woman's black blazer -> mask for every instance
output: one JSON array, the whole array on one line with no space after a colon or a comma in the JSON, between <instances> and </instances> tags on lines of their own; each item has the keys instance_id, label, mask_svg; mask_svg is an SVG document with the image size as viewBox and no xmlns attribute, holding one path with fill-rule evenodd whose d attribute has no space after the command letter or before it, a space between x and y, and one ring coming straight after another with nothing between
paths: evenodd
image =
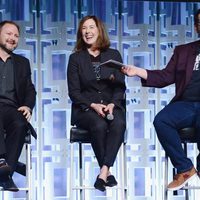
<instances>
[{"instance_id":1,"label":"woman's black blazer","mask_svg":"<svg viewBox=\"0 0 200 200\"><path fill-rule=\"evenodd\" d=\"M80 110L85 110L90 107L91 103L102 103L104 104L113 103L120 108L125 109L123 104L125 93L125 78L123 74L119 70L112 68L107 65L101 67L101 77L100 81L97 81L89 54L87 50L83 50L74 53L70 55L69 59L67 72L68 90L69 96L72 101L72 114L71 121L72 125L73 125L77 115ZM121 56L118 50L112 49L110 48L101 52L100 57L100 61L101 63L111 59L122 62Z\"/></svg>"}]
</instances>

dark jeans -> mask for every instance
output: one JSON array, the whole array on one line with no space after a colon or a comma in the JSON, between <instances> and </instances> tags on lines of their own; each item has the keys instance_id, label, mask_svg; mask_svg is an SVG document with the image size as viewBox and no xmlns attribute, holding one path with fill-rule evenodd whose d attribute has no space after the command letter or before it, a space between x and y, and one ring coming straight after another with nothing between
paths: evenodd
<instances>
[{"instance_id":1,"label":"dark jeans","mask_svg":"<svg viewBox=\"0 0 200 200\"><path fill-rule=\"evenodd\" d=\"M2 104L0 104L0 156L4 156L6 160L9 165L10 165L12 169L12 174L15 170L17 162L22 150L26 134L27 128L27 121L21 112L17 111L17 108L13 106Z\"/></svg>"},{"instance_id":2,"label":"dark jeans","mask_svg":"<svg viewBox=\"0 0 200 200\"><path fill-rule=\"evenodd\" d=\"M187 127L195 126L197 130L198 134L197 145L200 151L200 102L189 102L179 101L177 102L171 103L168 105L157 114L154 120L154 124L157 134L158 138L166 153L169 157L173 165L177 169L177 173L185 172L193 167L193 163L190 159L186 157L182 147L180 138L177 130ZM200 171L200 155L197 158L197 170Z\"/></svg>"},{"instance_id":3,"label":"dark jeans","mask_svg":"<svg viewBox=\"0 0 200 200\"><path fill-rule=\"evenodd\" d=\"M76 124L78 126L90 131L91 135L91 144L98 162L98 163L101 168L104 164L105 165L109 167L113 166L113 164L116 158L119 149L124 139L124 135L126 126L125 117L125 112L120 109L114 109L113 116L114 114L114 118L112 121L108 121L108 120L103 118L96 113L96 112L92 110L86 111L80 111L80 112L77 117Z\"/></svg>"}]
</instances>

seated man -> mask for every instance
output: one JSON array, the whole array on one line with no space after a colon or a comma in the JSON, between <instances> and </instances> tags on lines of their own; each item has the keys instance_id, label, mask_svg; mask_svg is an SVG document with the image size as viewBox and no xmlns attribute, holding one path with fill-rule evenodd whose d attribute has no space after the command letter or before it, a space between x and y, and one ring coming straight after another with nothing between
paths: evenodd
<instances>
[{"instance_id":1,"label":"seated man","mask_svg":"<svg viewBox=\"0 0 200 200\"><path fill-rule=\"evenodd\" d=\"M22 150L28 128L32 125L29 124L31 117L32 110L35 104L36 92L33 84L31 80L31 71L29 61L25 58L19 55L14 54L13 50L17 47L20 33L19 26L15 23L11 21L2 21L0 24L0 186L5 190L14 191L18 191L17 187L14 183L12 179L13 172L15 171L17 162Z\"/></svg>"},{"instance_id":2,"label":"seated man","mask_svg":"<svg viewBox=\"0 0 200 200\"><path fill-rule=\"evenodd\" d=\"M168 186L168 190L177 190L183 187L190 180L196 176L196 170L192 162L185 154L182 147L180 137L177 130L187 127L195 126L198 132L200 132L200 40L183 45L177 46L174 51L174 54L165 68L161 70L147 70L134 66L128 66L122 69L122 72L129 76L137 76L141 77L142 85L161 88L175 83L176 91L175 96L169 104L157 114L154 120L154 124L158 138L166 153L169 157L173 165L177 170L177 174L172 182ZM194 16L194 23L197 33L200 34L200 8ZM197 170L200 174L200 153L197 159ZM197 140L198 149L200 150L200 133Z\"/></svg>"}]
</instances>

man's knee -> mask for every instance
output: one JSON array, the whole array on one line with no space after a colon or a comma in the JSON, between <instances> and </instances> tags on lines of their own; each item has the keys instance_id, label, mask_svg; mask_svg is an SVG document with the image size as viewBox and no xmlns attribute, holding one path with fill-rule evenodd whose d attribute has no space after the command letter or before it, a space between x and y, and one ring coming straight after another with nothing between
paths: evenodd
<instances>
[{"instance_id":1,"label":"man's knee","mask_svg":"<svg viewBox=\"0 0 200 200\"><path fill-rule=\"evenodd\" d=\"M14 122L13 121L12 126L10 126L9 130L11 131L15 130L13 131L16 132L19 134L26 135L27 127L27 123L24 121L19 120Z\"/></svg>"},{"instance_id":2,"label":"man's knee","mask_svg":"<svg viewBox=\"0 0 200 200\"><path fill-rule=\"evenodd\" d=\"M155 117L153 123L154 127L159 127L162 123L166 121L166 115L163 115L163 113L158 113Z\"/></svg>"}]
</instances>

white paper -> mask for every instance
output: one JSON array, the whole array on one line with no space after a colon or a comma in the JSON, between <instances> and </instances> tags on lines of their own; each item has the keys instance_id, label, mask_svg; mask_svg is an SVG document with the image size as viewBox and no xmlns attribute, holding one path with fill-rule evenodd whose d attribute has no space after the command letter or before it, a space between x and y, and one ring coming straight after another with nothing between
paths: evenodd
<instances>
[{"instance_id":1,"label":"white paper","mask_svg":"<svg viewBox=\"0 0 200 200\"><path fill-rule=\"evenodd\" d=\"M121 68L125 66L124 64L115 60L110 59L110 60L104 62L99 65L99 66L103 66L115 68L120 70Z\"/></svg>"}]
</instances>

